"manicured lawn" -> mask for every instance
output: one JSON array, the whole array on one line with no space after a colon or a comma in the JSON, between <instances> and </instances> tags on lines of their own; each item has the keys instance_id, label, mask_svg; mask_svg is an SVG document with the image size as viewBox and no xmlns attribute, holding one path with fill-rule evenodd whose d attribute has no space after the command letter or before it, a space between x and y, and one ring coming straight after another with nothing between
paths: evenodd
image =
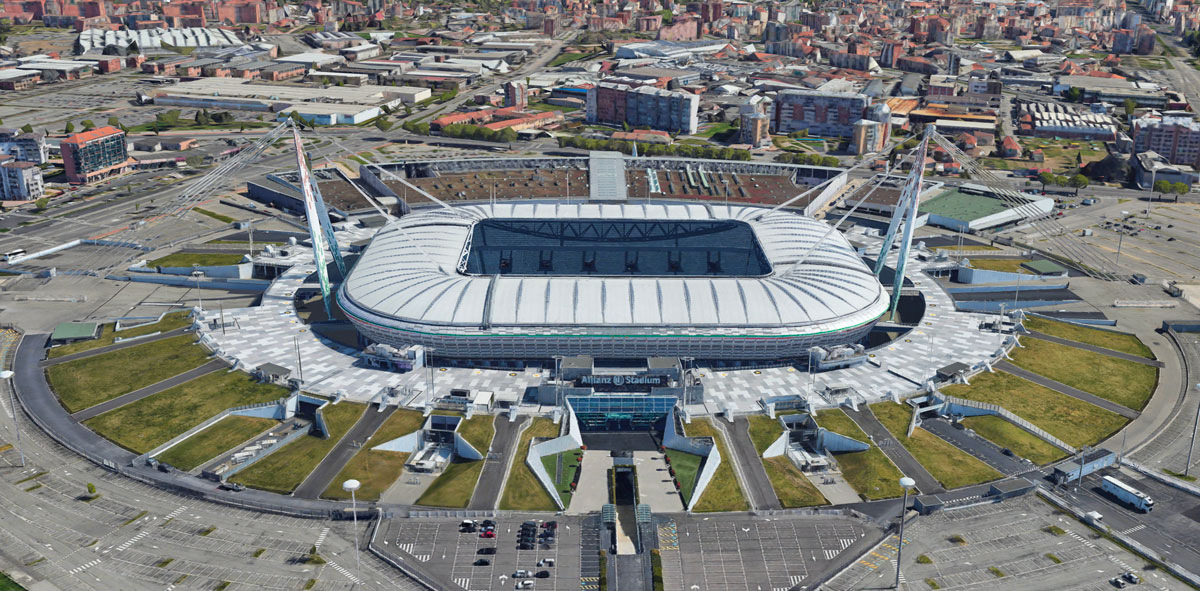
<instances>
[{"instance_id":1,"label":"manicured lawn","mask_svg":"<svg viewBox=\"0 0 1200 591\"><path fill-rule=\"evenodd\" d=\"M190 253L182 252L173 254L147 262L148 267L190 267L194 265L205 266L215 266L232 265L241 263L244 256L244 253Z\"/></svg>"},{"instance_id":2,"label":"manicured lawn","mask_svg":"<svg viewBox=\"0 0 1200 591\"><path fill-rule=\"evenodd\" d=\"M778 419L773 419L765 415L751 415L747 417L749 424L749 435L757 451L760 456L770 445L776 441L783 432L783 428Z\"/></svg>"},{"instance_id":3,"label":"manicured lawn","mask_svg":"<svg viewBox=\"0 0 1200 591\"><path fill-rule=\"evenodd\" d=\"M155 323L142 325L117 332L114 331L114 323L107 323L102 326L100 336L95 339L76 342L54 347L48 350L47 358L52 359L99 348L111 345L117 337L125 339L160 332L166 332L180 328L190 326L192 322L187 311L179 311L165 315L159 322Z\"/></svg>"},{"instance_id":4,"label":"manicured lawn","mask_svg":"<svg viewBox=\"0 0 1200 591\"><path fill-rule=\"evenodd\" d=\"M591 54L583 53L568 52L561 54L549 63L549 67L555 67L585 58Z\"/></svg>"},{"instance_id":5,"label":"manicured lawn","mask_svg":"<svg viewBox=\"0 0 1200 591\"><path fill-rule=\"evenodd\" d=\"M217 371L179 385L125 406L100 415L85 422L88 427L125 448L140 454L147 452L225 409L236 406L274 401L287 395L287 389L277 386L257 383L244 372ZM240 441L229 442L230 446L234 445Z\"/></svg>"},{"instance_id":6,"label":"manicured lawn","mask_svg":"<svg viewBox=\"0 0 1200 591\"><path fill-rule=\"evenodd\" d=\"M1017 273L1030 273L1019 266L1024 263L1031 262L1027 259L994 259L970 258L971 266L977 269Z\"/></svg>"},{"instance_id":7,"label":"manicured lawn","mask_svg":"<svg viewBox=\"0 0 1200 591\"><path fill-rule=\"evenodd\" d=\"M920 428L915 429L911 438L905 436L912 412L911 407L891 402L884 402L871 405L870 409L880 421L929 472L935 478L947 489L953 489L968 485L981 483L1001 478L1002 474L945 441Z\"/></svg>"},{"instance_id":8,"label":"manicured lawn","mask_svg":"<svg viewBox=\"0 0 1200 591\"><path fill-rule=\"evenodd\" d=\"M490 415L477 415L471 418L463 420L459 425L458 432L469 444L486 457L495 433L494 422L497 418Z\"/></svg>"},{"instance_id":9,"label":"manicured lawn","mask_svg":"<svg viewBox=\"0 0 1200 591\"><path fill-rule=\"evenodd\" d=\"M24 587L21 586L14 581L5 574L0 572L0 591L24 591Z\"/></svg>"},{"instance_id":10,"label":"manicured lawn","mask_svg":"<svg viewBox=\"0 0 1200 591\"><path fill-rule=\"evenodd\" d=\"M235 221L235 218L197 207L191 210L195 212L225 223L231 223Z\"/></svg>"},{"instance_id":11,"label":"manicured lawn","mask_svg":"<svg viewBox=\"0 0 1200 591\"><path fill-rule=\"evenodd\" d=\"M572 450L558 454L542 457L543 466L552 480L558 473L557 466L558 458L562 457L563 465L561 475L555 482L557 491L564 507L569 507L572 496L570 485L580 467L579 462L583 455L583 450Z\"/></svg>"},{"instance_id":12,"label":"manicured lawn","mask_svg":"<svg viewBox=\"0 0 1200 591\"><path fill-rule=\"evenodd\" d=\"M783 508L791 508L824 505L829 503L816 488L792 463L785 455L763 459L763 465Z\"/></svg>"},{"instance_id":13,"label":"manicured lawn","mask_svg":"<svg viewBox=\"0 0 1200 591\"><path fill-rule=\"evenodd\" d=\"M350 500L351 494L343 490L342 485L346 480L353 479L359 480L361 487L356 493L356 499L360 501L376 501L401 474L409 453L378 450L362 449L353 456L321 496L329 499Z\"/></svg>"},{"instance_id":14,"label":"manicured lawn","mask_svg":"<svg viewBox=\"0 0 1200 591\"><path fill-rule=\"evenodd\" d=\"M559 435L559 426L549 419L538 417L522 433L517 450L510 463L508 479L499 505L502 510L557 511L557 506L525 462L533 437L553 438Z\"/></svg>"},{"instance_id":15,"label":"manicured lawn","mask_svg":"<svg viewBox=\"0 0 1200 591\"><path fill-rule=\"evenodd\" d=\"M1123 426L1128 421L1119 415L1004 372L998 371L994 373L981 373L971 379L971 385L949 385L941 389L945 394L960 398L999 405L1074 447L1093 444L1109 436Z\"/></svg>"},{"instance_id":16,"label":"manicured lawn","mask_svg":"<svg viewBox=\"0 0 1200 591\"><path fill-rule=\"evenodd\" d=\"M456 461L451 463L435 481L431 484L417 501L417 505L457 508L464 508L468 506L485 462L481 461Z\"/></svg>"},{"instance_id":17,"label":"manicured lawn","mask_svg":"<svg viewBox=\"0 0 1200 591\"><path fill-rule=\"evenodd\" d=\"M228 416L213 425L181 442L159 455L157 459L183 471L189 471L263 432L279 422L271 419L240 416Z\"/></svg>"},{"instance_id":18,"label":"manicured lawn","mask_svg":"<svg viewBox=\"0 0 1200 591\"><path fill-rule=\"evenodd\" d=\"M713 437L718 447L722 460L711 480L693 509L699 512L740 511L748 510L749 506L732 468L733 456L729 451L725 441L707 419L696 419L684 427L689 437L703 436Z\"/></svg>"},{"instance_id":19,"label":"manicured lawn","mask_svg":"<svg viewBox=\"0 0 1200 591\"><path fill-rule=\"evenodd\" d=\"M344 402L335 405L327 405L322 412L332 436L328 439L321 439L315 436L307 436L287 445L282 449L264 458L243 471L236 474L231 480L249 486L282 494L290 494L327 455L339 440L362 415L367 406L360 404Z\"/></svg>"},{"instance_id":20,"label":"manicured lawn","mask_svg":"<svg viewBox=\"0 0 1200 591\"><path fill-rule=\"evenodd\" d=\"M344 491L341 486L344 481L352 478L360 481L361 487L356 494L357 499L376 500L401 474L409 453L370 449L415 431L424 424L425 418L421 412L407 409L395 410L373 435L367 444L355 454L322 495L323 498L338 499L350 499L350 494Z\"/></svg>"},{"instance_id":21,"label":"manicured lawn","mask_svg":"<svg viewBox=\"0 0 1200 591\"><path fill-rule=\"evenodd\" d=\"M209 351L195 342L195 335L186 334L55 365L45 369L50 384L68 411L74 413L198 367L208 361Z\"/></svg>"},{"instance_id":22,"label":"manicured lawn","mask_svg":"<svg viewBox=\"0 0 1200 591\"><path fill-rule=\"evenodd\" d=\"M667 448L666 453L671 468L675 470L676 478L680 484L680 490L685 506L690 501L695 485L700 465L703 460L702 456Z\"/></svg>"},{"instance_id":23,"label":"manicured lawn","mask_svg":"<svg viewBox=\"0 0 1200 591\"><path fill-rule=\"evenodd\" d=\"M841 409L820 410L816 417L818 425L830 431L870 444L871 448L865 451L835 454L835 459L839 465L844 478L862 496L869 500L897 497L904 493L897 482L903 475L891 461Z\"/></svg>"},{"instance_id":24,"label":"manicured lawn","mask_svg":"<svg viewBox=\"0 0 1200 591\"><path fill-rule=\"evenodd\" d=\"M1089 328L1069 323L1033 316L1027 316L1023 325L1030 330L1040 332L1049 335L1152 359L1154 358L1152 351L1134 335Z\"/></svg>"},{"instance_id":25,"label":"manicured lawn","mask_svg":"<svg viewBox=\"0 0 1200 591\"><path fill-rule=\"evenodd\" d=\"M1147 403L1152 395L1157 382L1157 368L1080 349L1034 338L1021 339L1022 348L1014 348L1010 353L1013 363L1027 370L1135 410L1141 410Z\"/></svg>"},{"instance_id":26,"label":"manicured lawn","mask_svg":"<svg viewBox=\"0 0 1200 591\"><path fill-rule=\"evenodd\" d=\"M713 124L705 130L695 134L700 137L711 138L716 135L722 134L734 128L729 122L721 122L719 123Z\"/></svg>"},{"instance_id":27,"label":"manicured lawn","mask_svg":"<svg viewBox=\"0 0 1200 591\"><path fill-rule=\"evenodd\" d=\"M973 430L980 436L1002 447L1010 449L1017 455L1027 459L1039 465L1043 465L1060 459L1066 456L1065 452L1050 444L999 416L990 415L963 418L962 424Z\"/></svg>"}]
</instances>

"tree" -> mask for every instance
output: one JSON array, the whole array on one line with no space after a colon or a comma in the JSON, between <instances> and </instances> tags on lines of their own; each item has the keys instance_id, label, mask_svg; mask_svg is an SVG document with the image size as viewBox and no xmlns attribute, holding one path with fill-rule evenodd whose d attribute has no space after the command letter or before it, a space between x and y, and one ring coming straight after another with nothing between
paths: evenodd
<instances>
[{"instance_id":1,"label":"tree","mask_svg":"<svg viewBox=\"0 0 1200 591\"><path fill-rule=\"evenodd\" d=\"M39 212L43 211L47 208L48 202L48 198L44 197L38 199L34 202L35 210Z\"/></svg>"},{"instance_id":2,"label":"tree","mask_svg":"<svg viewBox=\"0 0 1200 591\"><path fill-rule=\"evenodd\" d=\"M159 127L159 122L156 120L152 122L152 129L155 135L158 136L160 132Z\"/></svg>"},{"instance_id":3,"label":"tree","mask_svg":"<svg viewBox=\"0 0 1200 591\"><path fill-rule=\"evenodd\" d=\"M20 130L24 133L33 133L34 131L32 125L27 123L27 124L21 127Z\"/></svg>"},{"instance_id":4,"label":"tree","mask_svg":"<svg viewBox=\"0 0 1200 591\"><path fill-rule=\"evenodd\" d=\"M64 133L70 134L75 132L75 127L73 123L68 121L65 126L64 129Z\"/></svg>"},{"instance_id":5,"label":"tree","mask_svg":"<svg viewBox=\"0 0 1200 591\"><path fill-rule=\"evenodd\" d=\"M1127 117L1132 117L1135 111L1136 107L1136 102L1130 98L1126 98L1123 104L1125 113Z\"/></svg>"},{"instance_id":6,"label":"tree","mask_svg":"<svg viewBox=\"0 0 1200 591\"><path fill-rule=\"evenodd\" d=\"M108 125L115 127L122 127L118 117L114 116L110 116L107 121Z\"/></svg>"},{"instance_id":7,"label":"tree","mask_svg":"<svg viewBox=\"0 0 1200 591\"><path fill-rule=\"evenodd\" d=\"M207 111L202 109L196 111L194 119L197 126L201 126L208 125L211 121Z\"/></svg>"},{"instance_id":8,"label":"tree","mask_svg":"<svg viewBox=\"0 0 1200 591\"><path fill-rule=\"evenodd\" d=\"M84 131L88 131L95 128L94 122L89 119L81 122Z\"/></svg>"},{"instance_id":9,"label":"tree","mask_svg":"<svg viewBox=\"0 0 1200 591\"><path fill-rule=\"evenodd\" d=\"M246 123L242 121L239 125L239 133L244 133L244 132L246 128Z\"/></svg>"},{"instance_id":10,"label":"tree","mask_svg":"<svg viewBox=\"0 0 1200 591\"><path fill-rule=\"evenodd\" d=\"M1153 191L1160 193L1166 193L1171 191L1171 186L1170 182L1163 180L1158 180L1153 183Z\"/></svg>"},{"instance_id":11,"label":"tree","mask_svg":"<svg viewBox=\"0 0 1200 591\"><path fill-rule=\"evenodd\" d=\"M1055 181L1055 175L1049 172L1041 172L1038 176L1038 181L1041 182L1043 191L1045 190L1047 185L1052 185Z\"/></svg>"},{"instance_id":12,"label":"tree","mask_svg":"<svg viewBox=\"0 0 1200 591\"><path fill-rule=\"evenodd\" d=\"M204 157L199 155L190 156L185 159L185 164L190 167L194 169L199 168L203 165Z\"/></svg>"},{"instance_id":13,"label":"tree","mask_svg":"<svg viewBox=\"0 0 1200 591\"><path fill-rule=\"evenodd\" d=\"M820 166L831 167L835 167L839 166L840 162L837 157L830 156L826 156L821 158L820 162Z\"/></svg>"},{"instance_id":14,"label":"tree","mask_svg":"<svg viewBox=\"0 0 1200 591\"><path fill-rule=\"evenodd\" d=\"M1075 188L1075 193L1077 197L1080 189L1089 186L1089 180L1084 174L1076 174L1069 178L1068 185L1071 187Z\"/></svg>"},{"instance_id":15,"label":"tree","mask_svg":"<svg viewBox=\"0 0 1200 591\"><path fill-rule=\"evenodd\" d=\"M1190 187L1186 183L1180 182L1171 183L1171 192L1180 195L1186 194L1190 191Z\"/></svg>"},{"instance_id":16,"label":"tree","mask_svg":"<svg viewBox=\"0 0 1200 591\"><path fill-rule=\"evenodd\" d=\"M388 121L386 117L381 117L376 119L375 123L375 127L382 132L386 132L393 126L392 122Z\"/></svg>"},{"instance_id":17,"label":"tree","mask_svg":"<svg viewBox=\"0 0 1200 591\"><path fill-rule=\"evenodd\" d=\"M1082 166L1082 158L1081 151L1077 151L1076 158L1076 164L1077 168L1083 167Z\"/></svg>"},{"instance_id":18,"label":"tree","mask_svg":"<svg viewBox=\"0 0 1200 591\"><path fill-rule=\"evenodd\" d=\"M1083 96L1083 90L1078 87L1073 87L1063 92L1064 98L1071 102L1082 102Z\"/></svg>"}]
</instances>

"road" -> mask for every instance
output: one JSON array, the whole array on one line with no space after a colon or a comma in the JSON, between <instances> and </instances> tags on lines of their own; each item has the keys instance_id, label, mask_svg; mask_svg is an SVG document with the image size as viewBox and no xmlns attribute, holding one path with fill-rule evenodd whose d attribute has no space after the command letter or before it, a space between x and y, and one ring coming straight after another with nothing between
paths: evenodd
<instances>
[{"instance_id":1,"label":"road","mask_svg":"<svg viewBox=\"0 0 1200 591\"><path fill-rule=\"evenodd\" d=\"M746 417L737 417L729 431L729 441L734 457L730 459L736 461L741 468L741 474L746 480L745 485L747 496L753 510L759 510L782 509L781 504L776 494L760 457L749 435L749 423Z\"/></svg>"},{"instance_id":2,"label":"road","mask_svg":"<svg viewBox=\"0 0 1200 591\"><path fill-rule=\"evenodd\" d=\"M1140 413L1105 399L1028 371L1017 366L1007 361L1000 361L993 366L997 369L1035 383L1042 386L1077 399L1100 407L1130 419L1136 419Z\"/></svg>"},{"instance_id":3,"label":"road","mask_svg":"<svg viewBox=\"0 0 1200 591\"><path fill-rule=\"evenodd\" d=\"M368 440L395 411L398 407L388 404L381 412L378 405L369 405L363 415L339 441L320 463L297 488L293 494L298 498L316 499L331 485L336 477L356 453L366 445Z\"/></svg>"},{"instance_id":4,"label":"road","mask_svg":"<svg viewBox=\"0 0 1200 591\"><path fill-rule=\"evenodd\" d=\"M497 506L503 486L507 469L519 441L519 435L527 421L526 417L519 417L517 421L509 421L506 415L498 415L494 421L495 431L490 450L478 450L486 455L485 463L469 506L471 510L494 510Z\"/></svg>"},{"instance_id":5,"label":"road","mask_svg":"<svg viewBox=\"0 0 1200 591\"><path fill-rule=\"evenodd\" d=\"M897 466L903 474L914 479L918 489L923 494L934 494L945 491L940 484L903 446L879 421L870 411L867 407L862 407L858 412L848 408L842 408L846 413L868 436Z\"/></svg>"}]
</instances>

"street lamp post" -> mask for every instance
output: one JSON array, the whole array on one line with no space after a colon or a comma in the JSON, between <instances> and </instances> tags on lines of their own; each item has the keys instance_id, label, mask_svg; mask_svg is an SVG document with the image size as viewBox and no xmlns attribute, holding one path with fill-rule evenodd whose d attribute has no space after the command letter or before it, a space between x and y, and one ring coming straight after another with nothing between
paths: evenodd
<instances>
[{"instance_id":1,"label":"street lamp post","mask_svg":"<svg viewBox=\"0 0 1200 591\"><path fill-rule=\"evenodd\" d=\"M562 379L561 374L561 369L563 357L562 355L554 355L555 365L555 382L556 406L561 407L563 404L561 392L561 383Z\"/></svg>"},{"instance_id":2,"label":"street lamp post","mask_svg":"<svg viewBox=\"0 0 1200 591\"><path fill-rule=\"evenodd\" d=\"M193 264L193 271L190 276L195 279L198 303L198 308L203 311L202 297L200 285L200 278L204 275L203 271L198 270L198 264Z\"/></svg>"},{"instance_id":3,"label":"street lamp post","mask_svg":"<svg viewBox=\"0 0 1200 591\"><path fill-rule=\"evenodd\" d=\"M1192 457L1192 452L1195 446L1197 434L1197 427L1200 427L1200 402L1197 406L1197 411L1187 457L1187 463L1184 472L1185 477L1189 475ZM1196 385L1197 390L1200 390L1200 384ZM4 377L2 373L0 373L0 377Z\"/></svg>"},{"instance_id":4,"label":"street lamp post","mask_svg":"<svg viewBox=\"0 0 1200 591\"><path fill-rule=\"evenodd\" d=\"M908 477L902 477L899 481L900 486L904 489L904 495L900 513L899 534L899 539L897 547L896 577L894 587L898 589L900 578L900 572L902 560L902 552L904 544L904 535L905 515L907 511L907 501L909 489L916 486L915 480Z\"/></svg>"},{"instance_id":5,"label":"street lamp post","mask_svg":"<svg viewBox=\"0 0 1200 591\"><path fill-rule=\"evenodd\" d=\"M9 381L10 399L10 403L14 428L16 432L16 444L20 455L21 467L25 467L26 462L21 443L21 439L18 418L18 408L15 399L15 387ZM9 380L15 375L13 371L9 370L0 371L0 380Z\"/></svg>"},{"instance_id":6,"label":"street lamp post","mask_svg":"<svg viewBox=\"0 0 1200 591\"><path fill-rule=\"evenodd\" d=\"M352 511L354 526L354 539L356 563L356 568L359 578L362 579L359 544L357 521L356 498L355 493L360 487L360 482L355 479L349 479L343 483L342 488L351 494L352 500Z\"/></svg>"}]
</instances>

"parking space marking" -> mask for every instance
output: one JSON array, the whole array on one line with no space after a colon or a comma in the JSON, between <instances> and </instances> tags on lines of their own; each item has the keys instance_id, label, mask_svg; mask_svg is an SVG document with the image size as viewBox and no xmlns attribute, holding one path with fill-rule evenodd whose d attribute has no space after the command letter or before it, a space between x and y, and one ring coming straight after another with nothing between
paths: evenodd
<instances>
[{"instance_id":1,"label":"parking space marking","mask_svg":"<svg viewBox=\"0 0 1200 591\"><path fill-rule=\"evenodd\" d=\"M118 551L123 551L127 549L138 541L147 536L151 532L147 531L142 531L130 539L115 548ZM105 553L109 552L106 549Z\"/></svg>"}]
</instances>

